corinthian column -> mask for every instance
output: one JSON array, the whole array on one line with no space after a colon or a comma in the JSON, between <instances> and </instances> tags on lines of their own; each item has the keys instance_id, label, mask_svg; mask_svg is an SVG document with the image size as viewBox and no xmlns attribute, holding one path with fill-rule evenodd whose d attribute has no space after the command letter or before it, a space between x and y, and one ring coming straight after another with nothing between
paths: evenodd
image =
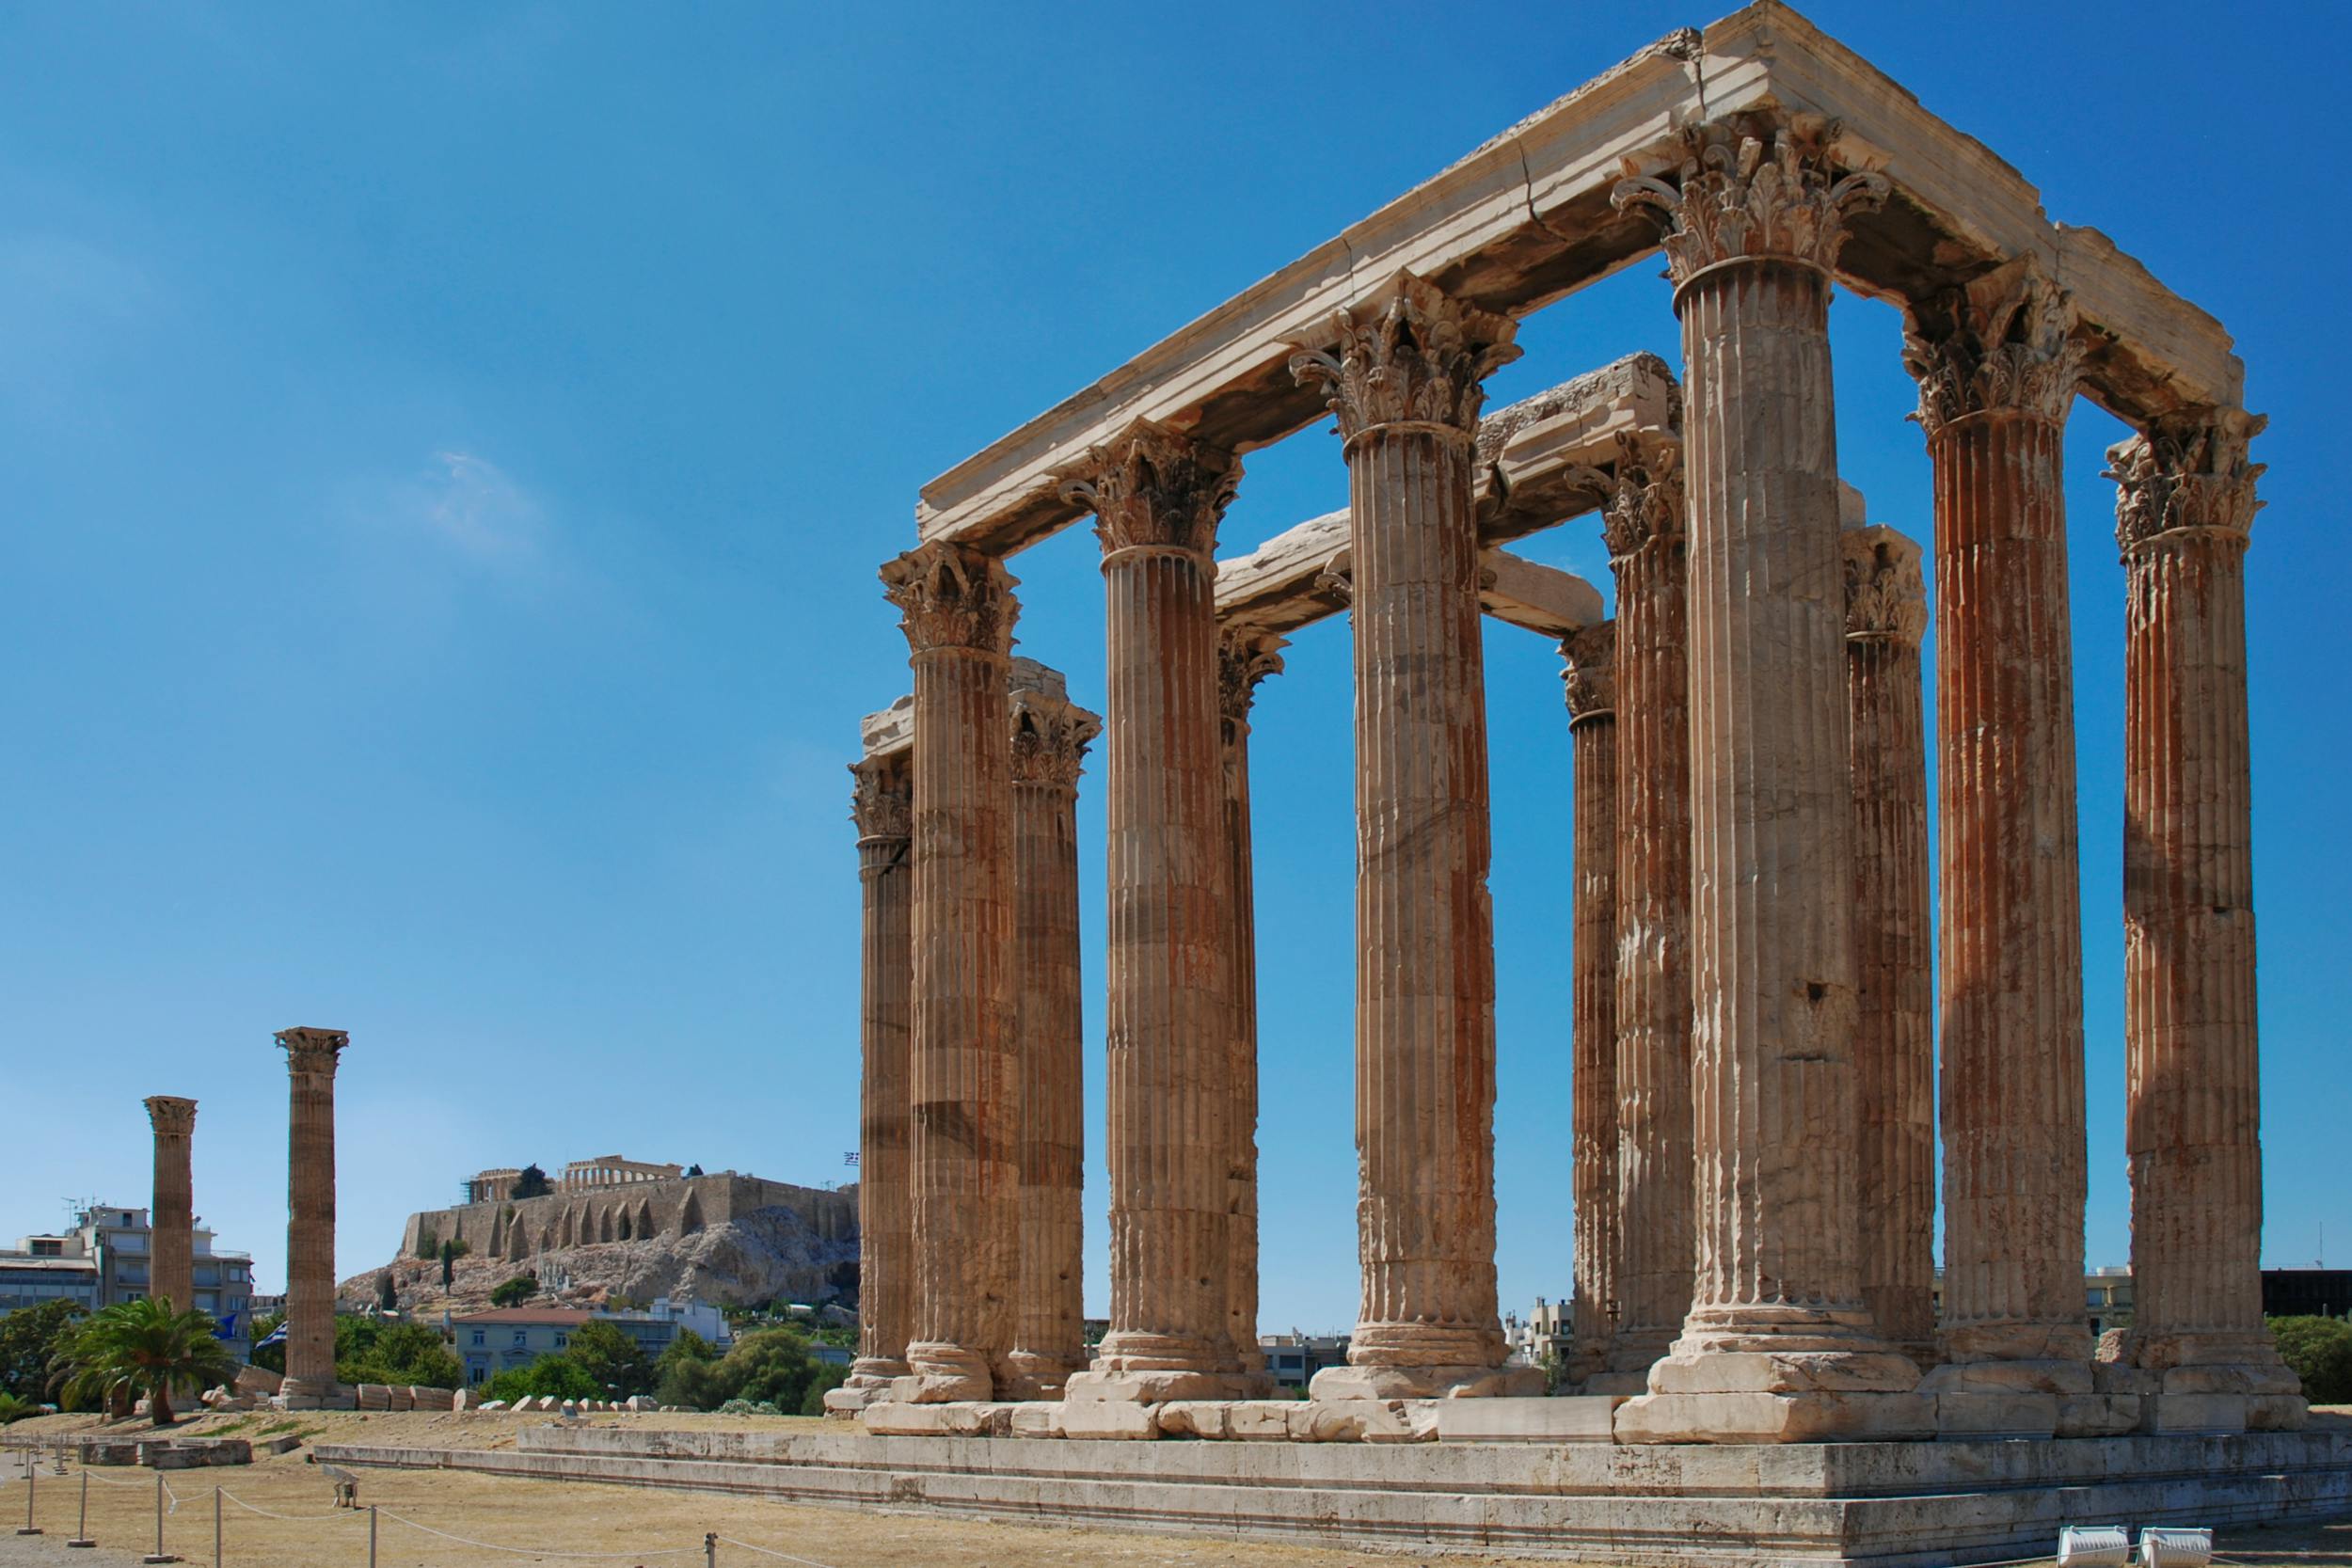
<instances>
[{"instance_id":1,"label":"corinthian column","mask_svg":"<svg viewBox=\"0 0 2352 1568\"><path fill-rule=\"evenodd\" d=\"M2247 446L2266 421L2240 411L2203 408L2167 420L2107 453L2119 487L2118 535L2127 577L2124 903L2126 945L2127 1148L2131 1170L2134 1319L2119 1350L2122 1364L2140 1370L2143 1426L2155 1430L2225 1430L2240 1424L2258 1427L2300 1426L2305 1404L2262 1319L2259 1253L2263 1221L2244 573L2261 465L2248 461Z\"/></svg>"},{"instance_id":2,"label":"corinthian column","mask_svg":"<svg viewBox=\"0 0 2352 1568\"><path fill-rule=\"evenodd\" d=\"M866 756L850 769L863 903L861 970L861 1085L859 1353L847 1382L825 1397L828 1411L850 1412L880 1396L909 1370L905 1358L912 1321L909 1032L911 958L913 780L910 738L893 722L904 709L870 717Z\"/></svg>"},{"instance_id":3,"label":"corinthian column","mask_svg":"<svg viewBox=\"0 0 2352 1568\"><path fill-rule=\"evenodd\" d=\"M1010 682L1016 928L1016 1021L1021 1069L1020 1251L1011 1380L998 1391L1005 1398L1057 1399L1069 1374L1085 1367L1082 1196L1084 1132L1083 1042L1075 811L1077 784L1087 747L1102 728L1100 718L1069 701L1063 675L1031 660L1015 658Z\"/></svg>"},{"instance_id":4,"label":"corinthian column","mask_svg":"<svg viewBox=\"0 0 2352 1568\"><path fill-rule=\"evenodd\" d=\"M1860 1006L1853 1043L1860 1099L1859 1191L1863 1194L1862 1293L1882 1336L1924 1366L1934 1356L1933 1254L1934 1172L1932 972L1921 642L1927 617L1920 546L1892 529L1873 526L1844 534L1855 849L1854 934Z\"/></svg>"},{"instance_id":5,"label":"corinthian column","mask_svg":"<svg viewBox=\"0 0 2352 1568\"><path fill-rule=\"evenodd\" d=\"M1312 1383L1321 1399L1541 1390L1535 1368L1505 1372L1496 1292L1492 1130L1495 1041L1488 789L1477 531L1472 507L1472 442L1487 373L1517 356L1512 321L1472 308L1402 272L1364 307L1335 318L1327 343L1293 356L1294 374L1326 387L1349 462L1359 828L1357 1093L1362 1306L1344 1368L1326 1369Z\"/></svg>"},{"instance_id":6,"label":"corinthian column","mask_svg":"<svg viewBox=\"0 0 2352 1568\"><path fill-rule=\"evenodd\" d=\"M151 1223L149 1297L167 1301L175 1312L193 1308L193 1233L191 1141L198 1102L191 1099L158 1096L146 1099L153 1135L153 1175Z\"/></svg>"},{"instance_id":7,"label":"corinthian column","mask_svg":"<svg viewBox=\"0 0 2352 1568\"><path fill-rule=\"evenodd\" d=\"M1227 843L1214 586L1216 530L1240 475L1232 456L1150 422L1138 422L1092 459L1064 488L1096 512L1107 600L1107 1117L1112 1243L1110 1326L1090 1370L1069 1379L1071 1400L1220 1398L1244 1390L1231 1326L1230 1097L1232 1014Z\"/></svg>"},{"instance_id":8,"label":"corinthian column","mask_svg":"<svg viewBox=\"0 0 2352 1568\"><path fill-rule=\"evenodd\" d=\"M1230 1334L1243 1372L1256 1381L1263 1378L1263 1358L1258 1338L1259 1267L1257 1145L1259 1065L1254 911L1254 863L1249 786L1248 742L1255 689L1263 678L1281 670L1284 640L1272 633L1228 626L1220 635L1219 661L1229 879L1228 911L1233 1008L1228 1130L1230 1210L1232 1216Z\"/></svg>"},{"instance_id":9,"label":"corinthian column","mask_svg":"<svg viewBox=\"0 0 2352 1568\"><path fill-rule=\"evenodd\" d=\"M1606 1365L1618 1303L1616 1275L1622 1243L1618 1224L1618 1123L1616 987L1619 813L1614 622L1603 622L1575 632L1561 644L1573 758L1574 882L1572 898L1571 1153L1574 1219L1570 1378L1581 1381Z\"/></svg>"},{"instance_id":10,"label":"corinthian column","mask_svg":"<svg viewBox=\"0 0 2352 1568\"><path fill-rule=\"evenodd\" d=\"M1883 198L1883 178L1836 174L1811 126L1694 127L1676 180L1632 179L1616 187L1617 204L1659 209L1685 351L1692 818L1693 1092L1698 1246L1692 1307L1671 1354L1650 1370L1650 1394L1619 1409L1621 1441L1786 1441L1916 1433L1932 1428L1931 1405L1915 1394L1917 1370L1876 1337L1859 1293L1853 1027L1857 1011L1851 911L1853 872L1841 552L1827 313L1831 277L1849 213Z\"/></svg>"},{"instance_id":11,"label":"corinthian column","mask_svg":"<svg viewBox=\"0 0 2352 1568\"><path fill-rule=\"evenodd\" d=\"M1605 497L1604 535L1615 576L1618 795L1615 932L1618 1259L1614 1282L1618 1310L1606 1367L1585 1382L1587 1392L1637 1394L1645 1390L1649 1368L1667 1353L1691 1307L1695 1250L1692 1089L1691 868L1691 736L1689 721L1686 507L1678 442L1649 435L1621 436L1614 474L1590 476Z\"/></svg>"},{"instance_id":12,"label":"corinthian column","mask_svg":"<svg viewBox=\"0 0 2352 1568\"><path fill-rule=\"evenodd\" d=\"M1904 360L1922 387L1919 413L1934 471L1941 894L1942 1113L1946 1221L1941 1353L1928 1386L1941 1395L1978 1397L2002 1435L2047 1435L2056 1429L2059 1400L2090 1391L2090 1343L2082 1279L2087 1169L2075 777L2061 443L2079 358L2070 304L2026 256L1911 312ZM1955 1424L1970 1401L1953 1397L1940 1410L1946 1431L1980 1429Z\"/></svg>"},{"instance_id":13,"label":"corinthian column","mask_svg":"<svg viewBox=\"0 0 2352 1568\"><path fill-rule=\"evenodd\" d=\"M910 1057L912 1129L914 1313L906 1356L911 1374L894 1385L893 1398L916 1403L989 1398L1012 1343L1019 1212L1019 1078L1014 1046L1010 738L1006 718L1015 583L998 560L967 546L937 542L895 559L882 572L889 599L900 609L914 672L912 987Z\"/></svg>"},{"instance_id":14,"label":"corinthian column","mask_svg":"<svg viewBox=\"0 0 2352 1568\"><path fill-rule=\"evenodd\" d=\"M281 1390L287 1408L313 1408L333 1394L335 1384L335 1288L334 1255L336 1211L334 1086L341 1051L350 1043L347 1033L319 1028L292 1028L277 1033L275 1039L288 1053L290 1086L289 1214L285 1331L285 1378Z\"/></svg>"}]
</instances>

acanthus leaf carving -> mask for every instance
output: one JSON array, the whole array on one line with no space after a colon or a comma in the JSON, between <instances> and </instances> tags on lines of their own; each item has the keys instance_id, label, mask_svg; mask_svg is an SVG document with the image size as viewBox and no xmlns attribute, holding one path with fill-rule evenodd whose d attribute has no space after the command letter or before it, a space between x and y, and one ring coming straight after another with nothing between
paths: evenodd
<instances>
[{"instance_id":1,"label":"acanthus leaf carving","mask_svg":"<svg viewBox=\"0 0 2352 1568\"><path fill-rule=\"evenodd\" d=\"M1103 729L1103 720L1089 711L1045 692L1016 689L1011 697L1011 777L1016 784L1043 784L1074 789L1082 771L1085 753Z\"/></svg>"},{"instance_id":2,"label":"acanthus leaf carving","mask_svg":"<svg viewBox=\"0 0 2352 1568\"><path fill-rule=\"evenodd\" d=\"M290 1069L297 1073L322 1073L331 1078L336 1070L341 1051L349 1045L349 1037L346 1032L312 1027L296 1027L278 1032L274 1037L278 1043L288 1052Z\"/></svg>"},{"instance_id":3,"label":"acanthus leaf carving","mask_svg":"<svg viewBox=\"0 0 2352 1568\"><path fill-rule=\"evenodd\" d=\"M1617 627L1613 618L1579 628L1561 641L1560 648L1565 663L1562 676L1571 724L1615 712L1614 663Z\"/></svg>"},{"instance_id":4,"label":"acanthus leaf carving","mask_svg":"<svg viewBox=\"0 0 2352 1568\"><path fill-rule=\"evenodd\" d=\"M886 598L901 610L901 624L912 650L917 654L944 648L962 648L1000 655L1009 654L1019 608L1011 591L1018 585L1000 560L980 550L947 541L937 541L897 557L881 569Z\"/></svg>"},{"instance_id":5,"label":"acanthus leaf carving","mask_svg":"<svg viewBox=\"0 0 2352 1568\"><path fill-rule=\"evenodd\" d=\"M1475 438L1487 374L1520 356L1513 341L1517 324L1508 317L1468 305L1409 272L1401 272L1367 305L1333 314L1328 337L1318 342L1299 342L1288 367L1300 385L1320 384L1346 442L1383 426L1406 425L1451 432L1468 443Z\"/></svg>"},{"instance_id":6,"label":"acanthus leaf carving","mask_svg":"<svg viewBox=\"0 0 2352 1568\"><path fill-rule=\"evenodd\" d=\"M151 1115L151 1129L158 1135L191 1136L199 1102L192 1099L169 1096L153 1096L146 1099L144 1102Z\"/></svg>"},{"instance_id":7,"label":"acanthus leaf carving","mask_svg":"<svg viewBox=\"0 0 2352 1568\"><path fill-rule=\"evenodd\" d=\"M1220 630L1218 656L1220 712L1227 725L1247 723L1258 685L1268 676L1280 673L1284 666L1280 652L1288 641L1278 634L1241 626L1227 626Z\"/></svg>"},{"instance_id":8,"label":"acanthus leaf carving","mask_svg":"<svg viewBox=\"0 0 2352 1568\"><path fill-rule=\"evenodd\" d=\"M1926 624L1926 592L1920 546L1892 528L1874 526L1846 531L1842 537L1846 595L1846 634L1850 641L1889 641L1915 646L1923 637Z\"/></svg>"},{"instance_id":9,"label":"acanthus leaf carving","mask_svg":"<svg viewBox=\"0 0 2352 1568\"><path fill-rule=\"evenodd\" d=\"M1064 477L1057 487L1063 499L1088 507L1097 517L1096 531L1106 555L1127 548L1154 547L1214 556L1218 525L1238 486L1242 467L1230 453L1149 420L1138 420L1113 440L1090 451L1081 468Z\"/></svg>"},{"instance_id":10,"label":"acanthus leaf carving","mask_svg":"<svg viewBox=\"0 0 2352 1568\"><path fill-rule=\"evenodd\" d=\"M1719 121L1684 129L1684 154L1673 180L1632 173L1616 184L1611 198L1617 210L1654 209L1661 223L1661 244L1673 280L1679 286L1708 267L1738 260L1782 259L1831 272L1845 241L1849 217L1882 205L1890 187L1884 176L1871 171L1839 172L1826 150L1837 138L1837 124L1811 116L1795 116L1786 124L1747 129Z\"/></svg>"},{"instance_id":11,"label":"acanthus leaf carving","mask_svg":"<svg viewBox=\"0 0 2352 1568\"><path fill-rule=\"evenodd\" d=\"M867 758L849 768L853 779L852 817L861 840L882 839L910 839L913 832L912 769L904 751Z\"/></svg>"},{"instance_id":12,"label":"acanthus leaf carving","mask_svg":"<svg viewBox=\"0 0 2352 1568\"><path fill-rule=\"evenodd\" d=\"M1604 544L1613 561L1624 561L1655 542L1678 543L1685 530L1686 508L1679 440L1652 432L1635 431L1617 434L1618 457L1608 471L1581 465L1567 471L1567 482L1601 497Z\"/></svg>"},{"instance_id":13,"label":"acanthus leaf carving","mask_svg":"<svg viewBox=\"0 0 2352 1568\"><path fill-rule=\"evenodd\" d=\"M2064 420L2075 392L2084 348L2074 333L2077 319L2072 296L2044 276L2030 251L1906 311L1903 363L1919 386L1921 403L1914 418L1931 436L1951 420L1977 413L2016 411L2055 422Z\"/></svg>"},{"instance_id":14,"label":"acanthus leaf carving","mask_svg":"<svg viewBox=\"0 0 2352 1568\"><path fill-rule=\"evenodd\" d=\"M2199 407L2156 420L2147 431L2108 449L2106 476L2118 482L2118 543L2125 557L2167 536L2231 538L2243 545L2263 504L2254 486L2268 466L2249 461L2249 442L2266 427L2267 418L2240 410Z\"/></svg>"}]
</instances>

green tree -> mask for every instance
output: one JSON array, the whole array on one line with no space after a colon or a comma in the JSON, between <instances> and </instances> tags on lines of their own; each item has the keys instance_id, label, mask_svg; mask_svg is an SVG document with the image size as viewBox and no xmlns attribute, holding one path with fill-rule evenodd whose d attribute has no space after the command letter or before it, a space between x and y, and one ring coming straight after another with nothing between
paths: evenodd
<instances>
[{"instance_id":1,"label":"green tree","mask_svg":"<svg viewBox=\"0 0 2352 1568\"><path fill-rule=\"evenodd\" d=\"M470 1252L470 1244L461 1240L445 1240L439 1245L438 1252L441 1273L441 1282L445 1291L453 1287L454 1262Z\"/></svg>"},{"instance_id":2,"label":"green tree","mask_svg":"<svg viewBox=\"0 0 2352 1568\"><path fill-rule=\"evenodd\" d=\"M388 1267L379 1274L377 1284L377 1303L382 1310L389 1312L397 1309L397 1295L393 1271Z\"/></svg>"},{"instance_id":3,"label":"green tree","mask_svg":"<svg viewBox=\"0 0 2352 1568\"><path fill-rule=\"evenodd\" d=\"M48 1390L56 1352L85 1310L78 1303L55 1299L36 1307L18 1309L0 1318L0 1392L38 1402Z\"/></svg>"},{"instance_id":4,"label":"green tree","mask_svg":"<svg viewBox=\"0 0 2352 1568\"><path fill-rule=\"evenodd\" d=\"M496 1374L481 1390L485 1400L511 1401L527 1396L546 1396L572 1400L602 1398L605 1394L586 1370L566 1354L560 1353L542 1356L526 1367L508 1369Z\"/></svg>"},{"instance_id":5,"label":"green tree","mask_svg":"<svg viewBox=\"0 0 2352 1568\"><path fill-rule=\"evenodd\" d=\"M818 1367L805 1338L789 1327L757 1331L739 1339L716 1368L723 1398L772 1403L781 1411L798 1411L802 1406Z\"/></svg>"},{"instance_id":6,"label":"green tree","mask_svg":"<svg viewBox=\"0 0 2352 1568\"><path fill-rule=\"evenodd\" d=\"M40 1414L40 1406L34 1402L5 1391L0 1391L0 1427Z\"/></svg>"},{"instance_id":7,"label":"green tree","mask_svg":"<svg viewBox=\"0 0 2352 1568\"><path fill-rule=\"evenodd\" d=\"M511 1307L520 1306L538 1291L539 1282L535 1273L526 1273L504 1281L492 1291L491 1299L494 1306L500 1307Z\"/></svg>"},{"instance_id":8,"label":"green tree","mask_svg":"<svg viewBox=\"0 0 2352 1568\"><path fill-rule=\"evenodd\" d=\"M650 1391L656 1383L653 1366L639 1341L612 1323L593 1319L570 1332L566 1354L589 1374L596 1386L593 1397L617 1400Z\"/></svg>"},{"instance_id":9,"label":"green tree","mask_svg":"<svg viewBox=\"0 0 2352 1568\"><path fill-rule=\"evenodd\" d=\"M2281 1356L2302 1380L2306 1398L2313 1404L2352 1403L2352 1321L2316 1316L2291 1316L2267 1320Z\"/></svg>"},{"instance_id":10,"label":"green tree","mask_svg":"<svg viewBox=\"0 0 2352 1568\"><path fill-rule=\"evenodd\" d=\"M512 1196L517 1200L548 1195L553 1189L545 1171L534 1163L522 1167L513 1189Z\"/></svg>"},{"instance_id":11,"label":"green tree","mask_svg":"<svg viewBox=\"0 0 2352 1568\"><path fill-rule=\"evenodd\" d=\"M103 1308L77 1325L62 1349L65 1366L62 1381L68 1395L114 1401L142 1395L149 1399L155 1426L168 1425L174 1419L170 1401L174 1388L222 1383L234 1376L236 1364L222 1341L215 1338L212 1315L199 1310L174 1312L168 1303L144 1298Z\"/></svg>"},{"instance_id":12,"label":"green tree","mask_svg":"<svg viewBox=\"0 0 2352 1568\"><path fill-rule=\"evenodd\" d=\"M698 1410L715 1409L724 1399L717 1375L718 1351L691 1330L682 1330L656 1363L655 1397L659 1403Z\"/></svg>"},{"instance_id":13,"label":"green tree","mask_svg":"<svg viewBox=\"0 0 2352 1568\"><path fill-rule=\"evenodd\" d=\"M831 1362L817 1362L800 1409L802 1416L823 1417L826 1413L823 1403L824 1395L844 1384L850 1373L850 1367Z\"/></svg>"},{"instance_id":14,"label":"green tree","mask_svg":"<svg viewBox=\"0 0 2352 1568\"><path fill-rule=\"evenodd\" d=\"M463 1385L463 1368L444 1345L437 1331L415 1323L369 1323L367 1320L342 1320L374 1329L371 1335L354 1335L351 1354L343 1354L340 1331L336 1380L346 1385L368 1384L456 1387Z\"/></svg>"}]
</instances>

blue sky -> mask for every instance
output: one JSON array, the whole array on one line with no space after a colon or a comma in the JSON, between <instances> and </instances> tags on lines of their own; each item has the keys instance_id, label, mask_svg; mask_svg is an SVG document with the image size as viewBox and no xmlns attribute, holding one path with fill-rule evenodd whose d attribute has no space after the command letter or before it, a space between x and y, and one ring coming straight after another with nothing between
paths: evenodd
<instances>
[{"instance_id":1,"label":"blue sky","mask_svg":"<svg viewBox=\"0 0 2352 1568\"><path fill-rule=\"evenodd\" d=\"M198 1210L282 1278L285 1078L272 1029L318 1022L353 1032L342 1081L342 1272L388 1258L403 1217L484 1165L620 1153L835 1181L856 1136L856 880L846 801L858 718L905 689L904 646L872 574L911 538L914 492L930 477L1673 26L1708 21L1714 7L1047 8L707 6L682 11L588 5L10 7L0 32L15 82L0 102L0 1239L55 1224L68 1196L144 1201L147 1093L198 1096ZM2054 217L2101 228L2236 332L2270 469L2250 571L2270 1262L2352 1259L2352 1202L2340 1169L2352 969L2339 953L2348 731L2340 666L2344 228L2312 7L2063 7L1986 4L1969 17L1853 2L1810 14L2036 181ZM1261 697L1256 736L1268 1329L1343 1326L1355 1312L1348 708L1344 625L1310 630ZM1569 754L1552 647L1499 625L1488 631L1500 964L1500 1269L1506 1306L1567 1291ZM2120 917L2121 585L2100 452L2122 427L2079 403L2069 434L2091 1107L2090 1262L2126 1258ZM1843 297L1834 314L1843 467L1880 520L1926 536L1929 482L1890 308ZM1666 286L1644 265L1534 317L1497 403L1639 348L1677 356ZM1103 601L1091 537L1077 530L1021 555L1023 645L1101 707ZM1345 499L1337 444L1318 426L1255 456L1225 531L1230 554ZM1089 1074L1089 1308L1104 1309L1100 772L1082 798ZM1589 521L1527 546L1606 582Z\"/></svg>"}]
</instances>

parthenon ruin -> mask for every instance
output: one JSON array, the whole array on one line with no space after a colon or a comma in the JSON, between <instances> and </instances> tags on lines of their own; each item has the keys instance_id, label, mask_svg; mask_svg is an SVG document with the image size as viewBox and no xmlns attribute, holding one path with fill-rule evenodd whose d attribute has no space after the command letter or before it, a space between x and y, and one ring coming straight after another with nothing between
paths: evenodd
<instances>
[{"instance_id":1,"label":"parthenon ruin","mask_svg":"<svg viewBox=\"0 0 2352 1568\"><path fill-rule=\"evenodd\" d=\"M2263 1324L2242 575L2259 466L2228 334L2095 231L2049 223L2020 176L1784 6L1767 1L1659 42L926 486L914 547L882 568L912 648L913 699L869 721L857 807L866 899L866 1342L847 1408L877 1431L941 1430L921 1406L1050 1400L1065 1435L1149 1434L1152 1409L1256 1398L1255 1014L1248 742L1252 694L1299 625L1345 612L1355 655L1360 1310L1345 1365L1317 1376L1313 1401L1335 1404L1541 1394L1541 1375L1505 1361L1493 1268L1494 989L1482 613L1560 641L1576 761L1574 1084L1576 1381L1622 1445L2295 1429L2304 1406ZM2110 453L2129 606L2128 1112L2138 1323L2094 1347L2080 1297L2086 1106L2061 429L2078 392L2139 431ZM1015 552L1091 515L1107 583L1109 1333L1087 1363L1074 1341L1079 1042L1070 800L1095 721L1011 647ZM1826 309L1834 283L1899 306L1934 481L1932 542L1914 542L1841 506ZM1636 356L1482 419L1486 376L1518 356L1517 321L1652 251L1664 254L1684 365ZM1350 506L1220 562L1218 527L1249 452L1331 414ZM1590 584L1510 553L1510 540L1597 511L1616 581L1613 621ZM1935 735L1924 733L1921 641L1930 593L1940 609ZM1941 1318L1931 1299L1938 1139L1946 1190ZM1928 768L1938 768L1939 906L1929 908ZM1050 753L1051 809L1025 801Z\"/></svg>"}]
</instances>

